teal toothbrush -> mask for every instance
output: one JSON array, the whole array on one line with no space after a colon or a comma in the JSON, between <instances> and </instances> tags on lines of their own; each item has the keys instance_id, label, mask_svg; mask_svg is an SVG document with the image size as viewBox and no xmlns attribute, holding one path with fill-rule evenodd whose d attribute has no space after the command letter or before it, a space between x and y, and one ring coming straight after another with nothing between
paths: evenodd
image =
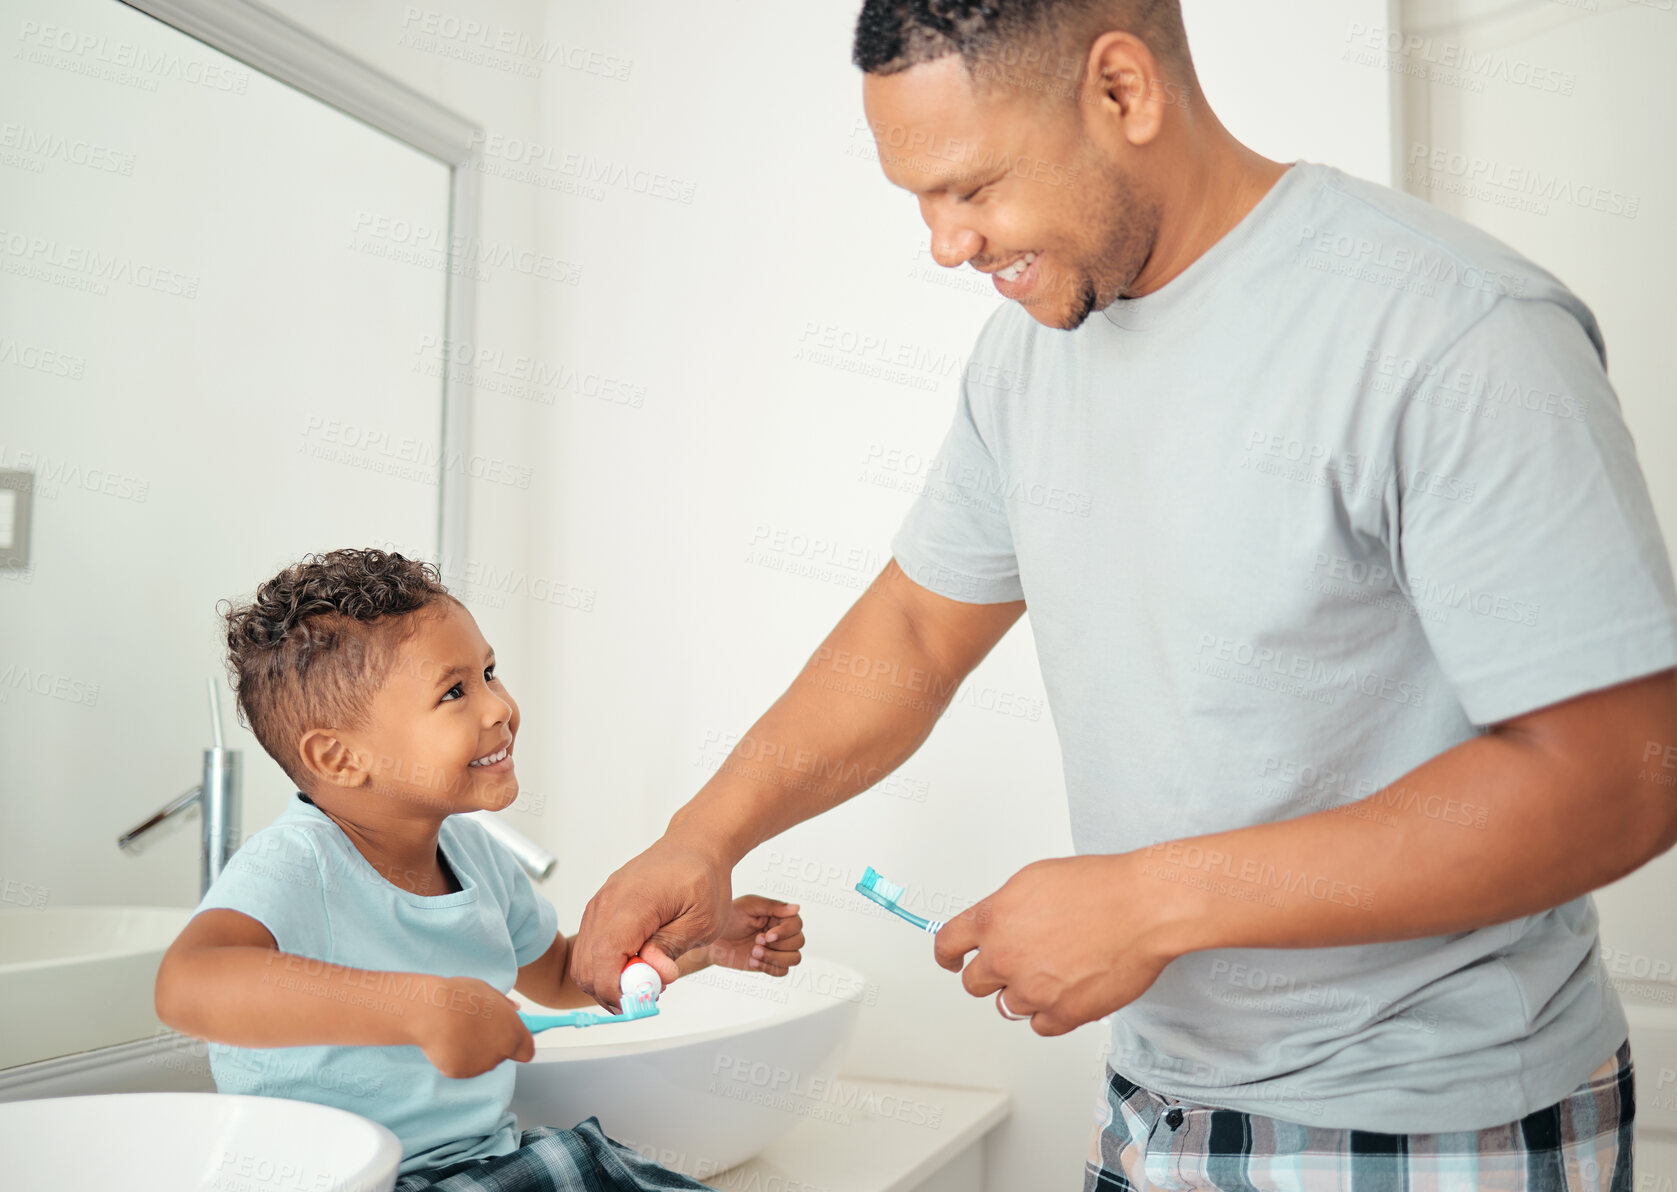
<instances>
[{"instance_id":1,"label":"teal toothbrush","mask_svg":"<svg viewBox=\"0 0 1677 1192\"><path fill-rule=\"evenodd\" d=\"M544 1014L520 1011L519 1016L533 1033L557 1027L583 1027L606 1023L625 1022L658 1015L659 1011L656 1002L648 999L626 999L626 1008L622 1013L612 1014L599 1011L583 1010Z\"/></svg>"},{"instance_id":2,"label":"teal toothbrush","mask_svg":"<svg viewBox=\"0 0 1677 1192\"><path fill-rule=\"evenodd\" d=\"M855 887L858 892L915 927L935 935L945 923L941 920L928 920L904 908L899 902L905 892L905 888L889 881L870 866Z\"/></svg>"}]
</instances>

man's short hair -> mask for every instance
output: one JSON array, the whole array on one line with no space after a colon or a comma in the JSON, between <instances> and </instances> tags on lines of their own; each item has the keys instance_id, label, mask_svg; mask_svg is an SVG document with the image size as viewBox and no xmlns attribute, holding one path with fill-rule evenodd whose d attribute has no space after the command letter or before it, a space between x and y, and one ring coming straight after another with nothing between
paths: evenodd
<instances>
[{"instance_id":1,"label":"man's short hair","mask_svg":"<svg viewBox=\"0 0 1677 1192\"><path fill-rule=\"evenodd\" d=\"M1101 33L1117 29L1137 36L1165 68L1185 78L1192 70L1180 0L865 0L857 22L852 61L867 74L888 75L952 54L958 54L976 82L1028 79L1034 74L1055 76L1070 84L1080 83L1088 48Z\"/></svg>"}]
</instances>

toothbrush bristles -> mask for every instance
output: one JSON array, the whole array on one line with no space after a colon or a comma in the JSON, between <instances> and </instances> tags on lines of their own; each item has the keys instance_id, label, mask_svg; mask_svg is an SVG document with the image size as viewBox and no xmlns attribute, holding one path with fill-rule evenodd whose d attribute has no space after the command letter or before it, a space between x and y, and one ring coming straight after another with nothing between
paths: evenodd
<instances>
[{"instance_id":1,"label":"toothbrush bristles","mask_svg":"<svg viewBox=\"0 0 1677 1192\"><path fill-rule=\"evenodd\" d=\"M895 902L900 900L905 891L903 887L887 880L870 866L864 873L863 882L866 886L888 899Z\"/></svg>"}]
</instances>

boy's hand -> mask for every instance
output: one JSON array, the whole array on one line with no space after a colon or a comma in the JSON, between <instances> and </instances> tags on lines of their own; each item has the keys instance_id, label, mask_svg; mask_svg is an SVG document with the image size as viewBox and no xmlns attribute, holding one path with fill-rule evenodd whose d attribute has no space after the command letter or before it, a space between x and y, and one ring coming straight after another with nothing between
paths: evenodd
<instances>
[{"instance_id":1,"label":"boy's hand","mask_svg":"<svg viewBox=\"0 0 1677 1192\"><path fill-rule=\"evenodd\" d=\"M710 963L741 970L765 972L776 977L786 976L791 967L801 962L801 949L805 941L798 904L781 902L757 895L745 895L733 901L728 919L720 935L708 946Z\"/></svg>"},{"instance_id":2,"label":"boy's hand","mask_svg":"<svg viewBox=\"0 0 1677 1192\"><path fill-rule=\"evenodd\" d=\"M470 977L436 978L419 1003L413 1029L414 1042L441 1073L452 1078L467 1078L487 1072L508 1058L525 1063L534 1057L534 1036L518 1016L517 1004L486 982Z\"/></svg>"}]
</instances>

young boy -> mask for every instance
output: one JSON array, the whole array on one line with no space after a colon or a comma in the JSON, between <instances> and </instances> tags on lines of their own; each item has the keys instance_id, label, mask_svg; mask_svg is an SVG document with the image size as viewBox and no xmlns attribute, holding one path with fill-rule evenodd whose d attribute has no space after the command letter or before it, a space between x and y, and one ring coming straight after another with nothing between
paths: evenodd
<instances>
[{"instance_id":1,"label":"young boy","mask_svg":"<svg viewBox=\"0 0 1677 1192\"><path fill-rule=\"evenodd\" d=\"M393 553L352 549L311 556L261 586L249 604L224 606L230 669L242 718L299 789L286 811L237 850L161 963L156 986L157 1015L174 1030L206 1040L218 1090L300 1099L341 1107L386 1125L403 1143L398 1192L430 1187L516 1189L703 1188L602 1135L593 1117L569 1131L540 1126L520 1132L510 1108L516 1062L532 1059L535 1043L507 989L551 1008L594 1004L566 974L570 939L557 931L557 911L533 888L510 854L463 812L507 807L520 791L513 758L520 713L472 616L442 585L434 567ZM750 895L734 900L731 919L716 942L659 965L667 982L713 963L781 976L801 960L802 924L795 905Z\"/></svg>"}]
</instances>

